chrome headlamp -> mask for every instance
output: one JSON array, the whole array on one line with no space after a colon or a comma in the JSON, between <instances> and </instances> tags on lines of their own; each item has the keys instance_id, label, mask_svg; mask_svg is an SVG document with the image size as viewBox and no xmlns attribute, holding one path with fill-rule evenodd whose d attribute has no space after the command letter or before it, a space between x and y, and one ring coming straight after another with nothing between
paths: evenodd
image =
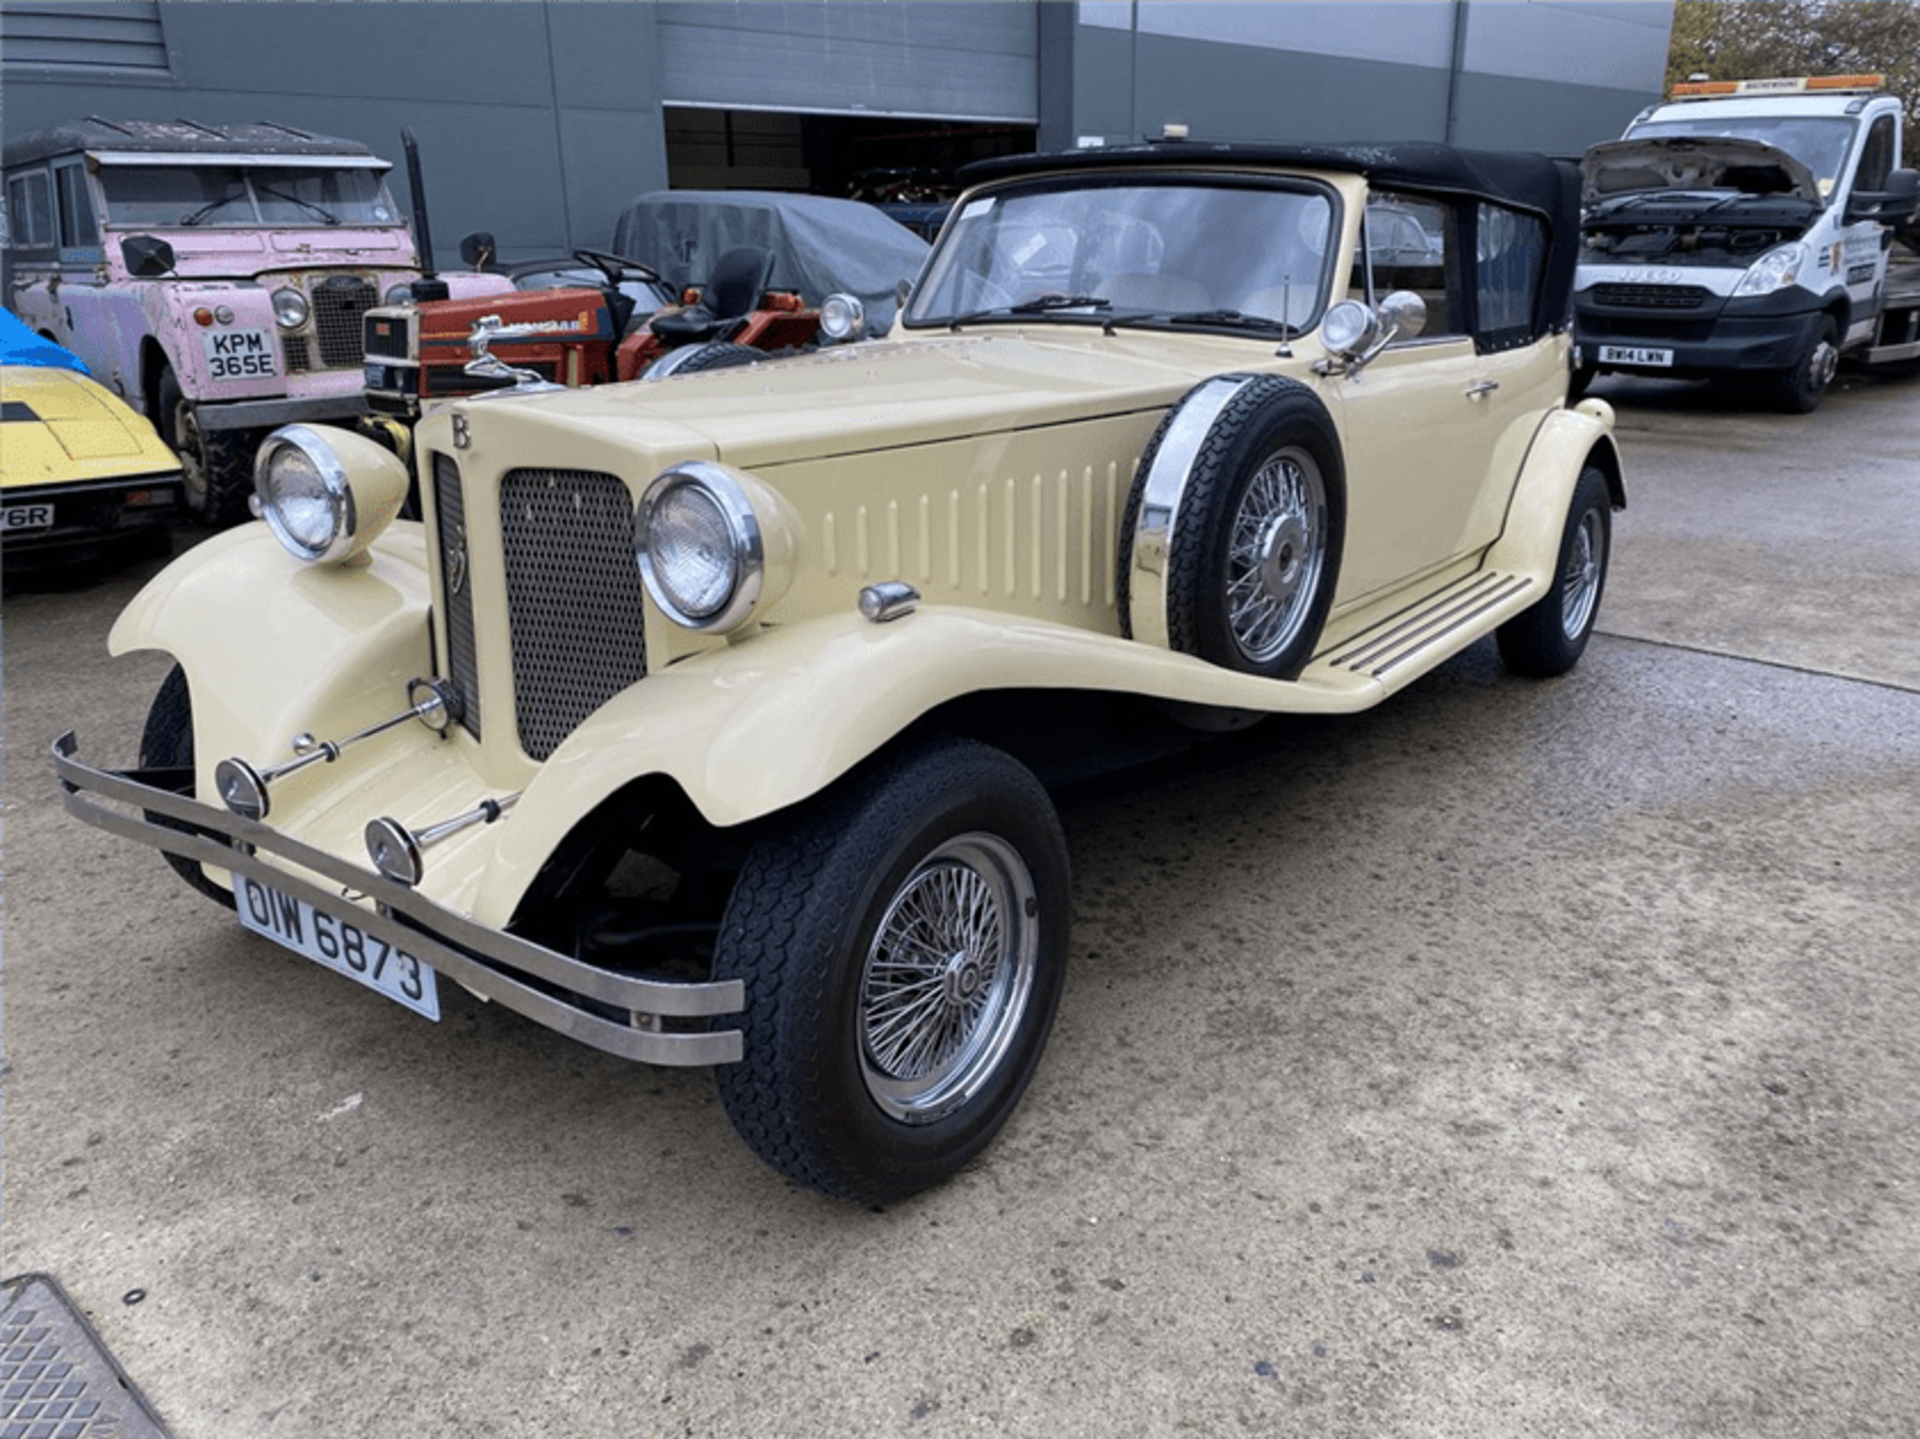
<instances>
[{"instance_id":1,"label":"chrome headlamp","mask_svg":"<svg viewBox=\"0 0 1920 1439\"><path fill-rule=\"evenodd\" d=\"M309 317L309 305L305 296L297 290L284 287L275 290L271 297L276 322L281 328L290 330L298 328L306 323Z\"/></svg>"},{"instance_id":2,"label":"chrome headlamp","mask_svg":"<svg viewBox=\"0 0 1920 1439\"><path fill-rule=\"evenodd\" d=\"M406 306L412 303L411 281L403 281L390 286L383 297L383 304L389 307L397 307Z\"/></svg>"},{"instance_id":3,"label":"chrome headlamp","mask_svg":"<svg viewBox=\"0 0 1920 1439\"><path fill-rule=\"evenodd\" d=\"M863 304L857 297L847 293L837 292L827 296L822 302L819 312L819 332L824 343L847 343L862 337L866 329L866 317Z\"/></svg>"},{"instance_id":4,"label":"chrome headlamp","mask_svg":"<svg viewBox=\"0 0 1920 1439\"><path fill-rule=\"evenodd\" d=\"M262 443L255 459L253 509L292 555L309 563L344 563L362 554L394 518L405 499L409 478L404 465L384 447L365 437L335 429L293 425L274 430Z\"/></svg>"},{"instance_id":5,"label":"chrome headlamp","mask_svg":"<svg viewBox=\"0 0 1920 1439\"><path fill-rule=\"evenodd\" d=\"M696 631L726 631L743 623L757 607L785 592L799 525L779 495L745 472L707 461L686 461L661 473L648 486L638 505L636 558L650 597L677 624Z\"/></svg>"}]
</instances>

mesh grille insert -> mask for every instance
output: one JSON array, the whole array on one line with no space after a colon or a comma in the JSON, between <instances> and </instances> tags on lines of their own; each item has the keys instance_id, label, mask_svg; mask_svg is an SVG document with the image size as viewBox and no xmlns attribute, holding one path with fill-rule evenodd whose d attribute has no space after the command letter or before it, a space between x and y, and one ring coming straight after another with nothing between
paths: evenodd
<instances>
[{"instance_id":1,"label":"mesh grille insert","mask_svg":"<svg viewBox=\"0 0 1920 1439\"><path fill-rule=\"evenodd\" d=\"M375 304L377 296L373 285L359 278L336 276L314 286L311 296L312 323L318 342L322 364L331 369L358 367L362 362L363 316Z\"/></svg>"},{"instance_id":2,"label":"mesh grille insert","mask_svg":"<svg viewBox=\"0 0 1920 1439\"><path fill-rule=\"evenodd\" d=\"M545 759L595 708L645 675L642 587L636 560L633 502L628 488L616 475L588 471L525 469L508 472L501 484L502 526L517 717L521 746L531 758Z\"/></svg>"},{"instance_id":3,"label":"mesh grille insert","mask_svg":"<svg viewBox=\"0 0 1920 1439\"><path fill-rule=\"evenodd\" d=\"M481 716L476 664L475 631L460 474L456 463L444 454L433 455L434 493L448 645L448 677L463 699L462 725L477 739L481 737Z\"/></svg>"}]
</instances>

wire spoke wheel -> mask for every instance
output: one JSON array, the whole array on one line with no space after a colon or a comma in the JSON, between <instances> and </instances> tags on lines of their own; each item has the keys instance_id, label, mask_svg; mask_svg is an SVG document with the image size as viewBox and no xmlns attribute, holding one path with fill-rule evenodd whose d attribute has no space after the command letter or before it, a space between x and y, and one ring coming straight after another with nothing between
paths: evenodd
<instances>
[{"instance_id":1,"label":"wire spoke wheel","mask_svg":"<svg viewBox=\"0 0 1920 1439\"><path fill-rule=\"evenodd\" d=\"M1316 462L1302 449L1290 448L1274 455L1252 476L1231 525L1225 574L1227 615L1234 642L1251 664L1266 665L1293 643L1303 625L1318 584L1326 552L1325 485Z\"/></svg>"},{"instance_id":2,"label":"wire spoke wheel","mask_svg":"<svg viewBox=\"0 0 1920 1439\"><path fill-rule=\"evenodd\" d=\"M885 1113L908 1123L930 1122L968 1098L997 1069L1018 1030L1034 980L1040 934L1029 916L1034 903L1034 882L1019 854L996 836L972 832L947 841L915 868L894 896L878 926L864 963L859 1011L861 1075L872 1097Z\"/></svg>"},{"instance_id":3,"label":"wire spoke wheel","mask_svg":"<svg viewBox=\"0 0 1920 1439\"><path fill-rule=\"evenodd\" d=\"M1582 636L1591 622L1598 601L1604 569L1607 538L1603 512L1590 508L1582 514L1572 537L1561 578L1561 619L1563 632L1571 641Z\"/></svg>"}]
</instances>

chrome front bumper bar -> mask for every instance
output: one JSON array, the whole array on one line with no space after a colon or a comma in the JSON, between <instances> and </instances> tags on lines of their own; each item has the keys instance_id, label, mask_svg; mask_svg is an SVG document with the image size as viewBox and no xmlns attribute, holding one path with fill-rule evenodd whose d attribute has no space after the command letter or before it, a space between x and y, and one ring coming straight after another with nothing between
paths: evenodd
<instances>
[{"instance_id":1,"label":"chrome front bumper bar","mask_svg":"<svg viewBox=\"0 0 1920 1439\"><path fill-rule=\"evenodd\" d=\"M701 1066L738 1061L744 1050L740 1029L667 1028L667 1023L738 1014L745 1006L742 981L677 982L636 977L597 967L503 932L481 926L378 873L292 839L259 821L246 819L153 783L163 772L102 770L77 760L78 738L71 730L53 741L52 756L67 812L99 829L217 868L244 874L332 913L347 910L364 932L406 950L465 988L582 1043L639 1062L667 1066ZM527 982L523 976L634 1015L629 1028ZM333 882L335 889L260 860L264 852ZM193 827L191 834L154 822L159 814ZM129 806L133 814L107 807L107 803Z\"/></svg>"}]
</instances>

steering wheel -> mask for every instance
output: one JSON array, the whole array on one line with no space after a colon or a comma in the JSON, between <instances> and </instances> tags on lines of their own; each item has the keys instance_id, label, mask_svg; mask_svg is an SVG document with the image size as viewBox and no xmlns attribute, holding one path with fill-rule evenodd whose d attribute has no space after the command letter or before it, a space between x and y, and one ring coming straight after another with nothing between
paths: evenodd
<instances>
[{"instance_id":1,"label":"steering wheel","mask_svg":"<svg viewBox=\"0 0 1920 1439\"><path fill-rule=\"evenodd\" d=\"M634 276L650 282L660 283L661 278L657 271L644 263L602 251L582 248L571 251L573 258L600 271L606 278L609 286L617 288L623 278Z\"/></svg>"}]
</instances>

